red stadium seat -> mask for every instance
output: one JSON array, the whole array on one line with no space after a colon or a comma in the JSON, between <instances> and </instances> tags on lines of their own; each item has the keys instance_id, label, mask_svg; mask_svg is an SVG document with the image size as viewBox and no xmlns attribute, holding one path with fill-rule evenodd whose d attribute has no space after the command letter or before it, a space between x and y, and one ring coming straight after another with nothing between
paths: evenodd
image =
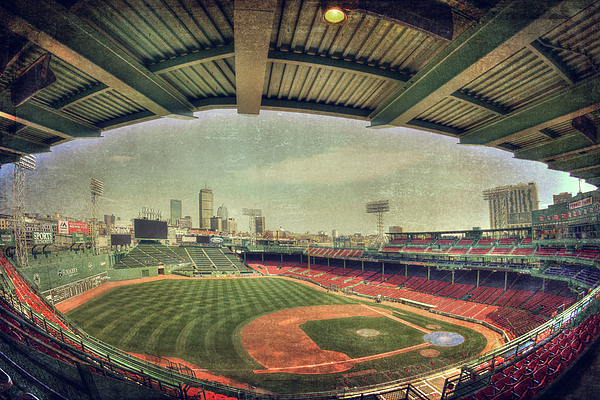
<instances>
[{"instance_id":1,"label":"red stadium seat","mask_svg":"<svg viewBox=\"0 0 600 400\"><path fill-rule=\"evenodd\" d=\"M512 378L511 376L507 376L503 378L493 383L492 382L492 387L498 392L500 392L506 388L506 387L512 383Z\"/></svg>"},{"instance_id":2,"label":"red stadium seat","mask_svg":"<svg viewBox=\"0 0 600 400\"><path fill-rule=\"evenodd\" d=\"M506 390L502 392L491 398L490 400L512 400L513 396L512 391L510 390Z\"/></svg>"},{"instance_id":3,"label":"red stadium seat","mask_svg":"<svg viewBox=\"0 0 600 400\"><path fill-rule=\"evenodd\" d=\"M532 378L530 377L525 379L524 379L515 385L513 390L514 398L519 399L526 398L527 395L530 387L532 386Z\"/></svg>"}]
</instances>

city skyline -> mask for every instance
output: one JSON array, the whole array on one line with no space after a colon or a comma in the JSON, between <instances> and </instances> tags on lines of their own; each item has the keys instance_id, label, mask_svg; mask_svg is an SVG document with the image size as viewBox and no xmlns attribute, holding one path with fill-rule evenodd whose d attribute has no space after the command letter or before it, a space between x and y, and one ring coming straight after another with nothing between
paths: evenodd
<instances>
[{"instance_id":1,"label":"city skyline","mask_svg":"<svg viewBox=\"0 0 600 400\"><path fill-rule=\"evenodd\" d=\"M404 128L368 129L365 122L324 116L266 111L256 117L238 116L235 110L213 110L197 113L198 121L163 119L104 132L104 138L73 141L54 147L51 153L37 155L37 169L27 173L25 187L25 211L29 213L55 214L84 219L90 216L89 179L93 177L104 182L104 196L99 199L100 214L112 214L126 220L136 217L142 207L167 210L171 199L182 200L182 215L199 215L198 193L206 186L213 191L215 204L226 204L230 215L244 227L248 221L242 214L243 208L261 208L267 218L267 230L283 229L299 233L337 230L342 236L361 232L366 235L377 233L377 220L364 212L366 202L389 199L391 211L385 215L384 226L401 225L405 231L459 230L490 226L488 208L481 191L495 187L535 181L538 186L541 208L552 203L552 196L561 192L578 193L579 182L564 172L548 170L545 164L514 159L511 153L492 148L460 146L455 138ZM12 167L8 165L0 169L0 213L12 212ZM582 183L582 191L594 190L593 186Z\"/></svg>"}]
</instances>

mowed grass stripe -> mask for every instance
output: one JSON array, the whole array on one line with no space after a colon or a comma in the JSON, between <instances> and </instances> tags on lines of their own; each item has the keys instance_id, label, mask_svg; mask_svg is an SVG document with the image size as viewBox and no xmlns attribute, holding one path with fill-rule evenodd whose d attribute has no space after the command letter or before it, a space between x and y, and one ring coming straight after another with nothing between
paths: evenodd
<instances>
[{"instance_id":1,"label":"mowed grass stripe","mask_svg":"<svg viewBox=\"0 0 600 400\"><path fill-rule=\"evenodd\" d=\"M127 351L181 358L217 374L265 388L288 391L292 382L297 382L299 390L328 390L335 387L335 383L340 374L310 376L294 374L255 375L252 371L262 367L246 353L241 342L241 330L251 321L261 316L285 309L336 304L356 304L360 301L331 293L316 290L299 282L277 278L208 280L196 279L151 282L116 288L68 313L68 317L81 324L87 333ZM406 355L399 355L386 359L370 361L356 365L350 372L371 368L382 370L389 368L401 368ZM393 313L401 318L421 326L432 323L433 319ZM417 353L411 363L423 358ZM443 355L449 357L452 350L448 349ZM377 306L371 301L365 301L370 306ZM450 325L439 323L453 331ZM267 341L268 332L264 332Z\"/></svg>"}]
</instances>

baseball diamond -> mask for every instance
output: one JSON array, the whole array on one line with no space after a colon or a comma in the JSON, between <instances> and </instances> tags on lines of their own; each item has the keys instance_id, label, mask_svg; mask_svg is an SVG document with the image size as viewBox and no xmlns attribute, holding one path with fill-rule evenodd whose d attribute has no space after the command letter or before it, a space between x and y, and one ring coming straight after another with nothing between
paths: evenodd
<instances>
[{"instance_id":1,"label":"baseball diamond","mask_svg":"<svg viewBox=\"0 0 600 400\"><path fill-rule=\"evenodd\" d=\"M403 309L401 315L396 308L323 291L294 280L264 277L260 278L184 280L178 279L151 280L126 286L118 286L87 300L75 300L76 307L66 314L92 335L117 347L143 358L147 355L182 360L193 369L229 384L233 382L242 387L253 385L272 391L332 390L336 388L343 373L358 376L367 371L365 376L384 375L390 371L405 371L406 367L413 373L434 369L431 360L439 367L450 364L451 360L478 354L489 346L488 341L482 334L441 316L417 314ZM455 332L465 338L465 343L454 347L441 347L426 341L423 335L433 334L428 325L440 326L444 332ZM356 333L364 329L378 331L379 335L363 336ZM150 293L161 301L147 302ZM419 351L436 348L437 353ZM60 304L66 312L69 304Z\"/></svg>"}]
</instances>

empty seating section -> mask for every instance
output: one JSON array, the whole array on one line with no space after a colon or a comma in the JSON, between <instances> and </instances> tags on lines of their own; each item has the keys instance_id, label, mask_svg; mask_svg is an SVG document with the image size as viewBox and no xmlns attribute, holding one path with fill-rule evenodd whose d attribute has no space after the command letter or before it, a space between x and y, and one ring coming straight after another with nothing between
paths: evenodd
<instances>
[{"instance_id":1,"label":"empty seating section","mask_svg":"<svg viewBox=\"0 0 600 400\"><path fill-rule=\"evenodd\" d=\"M514 250L511 248L496 248L492 250L491 255L508 255Z\"/></svg>"},{"instance_id":2,"label":"empty seating section","mask_svg":"<svg viewBox=\"0 0 600 400\"><path fill-rule=\"evenodd\" d=\"M484 381L488 384L483 388L479 387L476 392L459 400L518 399L528 399L532 398L558 378L595 339L600 331L600 315L596 313L589 316L574 329L566 329L554 337L549 338L519 357L515 358L504 364L500 364L494 369L486 369L487 373L482 374Z\"/></svg>"},{"instance_id":3,"label":"empty seating section","mask_svg":"<svg viewBox=\"0 0 600 400\"><path fill-rule=\"evenodd\" d=\"M473 255L487 255L492 250L489 248L474 248L470 250L468 254Z\"/></svg>"},{"instance_id":4,"label":"empty seating section","mask_svg":"<svg viewBox=\"0 0 600 400\"><path fill-rule=\"evenodd\" d=\"M473 243L473 239L461 239L454 245L459 246L467 246L467 247L472 245Z\"/></svg>"},{"instance_id":5,"label":"empty seating section","mask_svg":"<svg viewBox=\"0 0 600 400\"><path fill-rule=\"evenodd\" d=\"M483 239L479 239L479 241L475 244L478 246L493 246L493 245L496 240L497 239L489 238L481 238Z\"/></svg>"},{"instance_id":6,"label":"empty seating section","mask_svg":"<svg viewBox=\"0 0 600 400\"><path fill-rule=\"evenodd\" d=\"M547 257L556 255L558 253L558 249L541 248L536 251L535 254L536 257Z\"/></svg>"},{"instance_id":7,"label":"empty seating section","mask_svg":"<svg viewBox=\"0 0 600 400\"><path fill-rule=\"evenodd\" d=\"M517 242L518 239L516 238L501 238L500 240L499 238L498 245L501 246L514 246Z\"/></svg>"},{"instance_id":8,"label":"empty seating section","mask_svg":"<svg viewBox=\"0 0 600 400\"><path fill-rule=\"evenodd\" d=\"M14 286L16 295L21 302L25 303L41 315L52 321L64 329L69 329L65 323L58 317L56 315L48 304L39 296L35 292L25 281L19 273L15 269L11 263L0 253L0 265Z\"/></svg>"},{"instance_id":9,"label":"empty seating section","mask_svg":"<svg viewBox=\"0 0 600 400\"><path fill-rule=\"evenodd\" d=\"M509 338L515 338L538 326L547 320L558 308L573 304L574 299L546 293L524 290L498 288L461 283L451 283L441 280L428 279L423 276L406 276L401 273L381 275L381 271L365 271L348 268L313 265L309 271L308 265L305 263L296 265L283 272L277 269L272 272L306 279L310 279L325 286L373 297L382 296L386 298L398 300L404 299L435 306L435 311L487 322L506 332ZM487 276L482 276L482 280L493 282L491 271ZM422 272L414 270L412 275L427 274L427 271L420 267ZM520 285L520 274L516 278L512 278L513 285ZM504 282L504 273L496 279L495 283ZM457 279L469 279L468 273L457 277ZM438 274L439 279L443 278L443 274Z\"/></svg>"},{"instance_id":10,"label":"empty seating section","mask_svg":"<svg viewBox=\"0 0 600 400\"><path fill-rule=\"evenodd\" d=\"M426 238L424 239L412 239L410 243L411 246L427 246L432 243L432 238Z\"/></svg>"},{"instance_id":11,"label":"empty seating section","mask_svg":"<svg viewBox=\"0 0 600 400\"><path fill-rule=\"evenodd\" d=\"M408 239L406 238L401 238L399 239L394 239L389 243L396 245L402 245L406 244L406 243Z\"/></svg>"},{"instance_id":12,"label":"empty seating section","mask_svg":"<svg viewBox=\"0 0 600 400\"><path fill-rule=\"evenodd\" d=\"M515 248L511 254L511 255L516 256L529 256L533 253L535 249L531 248Z\"/></svg>"},{"instance_id":13,"label":"empty seating section","mask_svg":"<svg viewBox=\"0 0 600 400\"><path fill-rule=\"evenodd\" d=\"M213 273L248 273L253 271L237 258L237 256L225 247L205 246L201 247L191 246L168 246L157 243L147 242L142 241L136 246L122 259L114 265L114 269L148 267L160 265L176 265L184 263L190 263L195 266L196 271L202 274ZM264 264L255 266L261 272L266 273Z\"/></svg>"}]
</instances>

